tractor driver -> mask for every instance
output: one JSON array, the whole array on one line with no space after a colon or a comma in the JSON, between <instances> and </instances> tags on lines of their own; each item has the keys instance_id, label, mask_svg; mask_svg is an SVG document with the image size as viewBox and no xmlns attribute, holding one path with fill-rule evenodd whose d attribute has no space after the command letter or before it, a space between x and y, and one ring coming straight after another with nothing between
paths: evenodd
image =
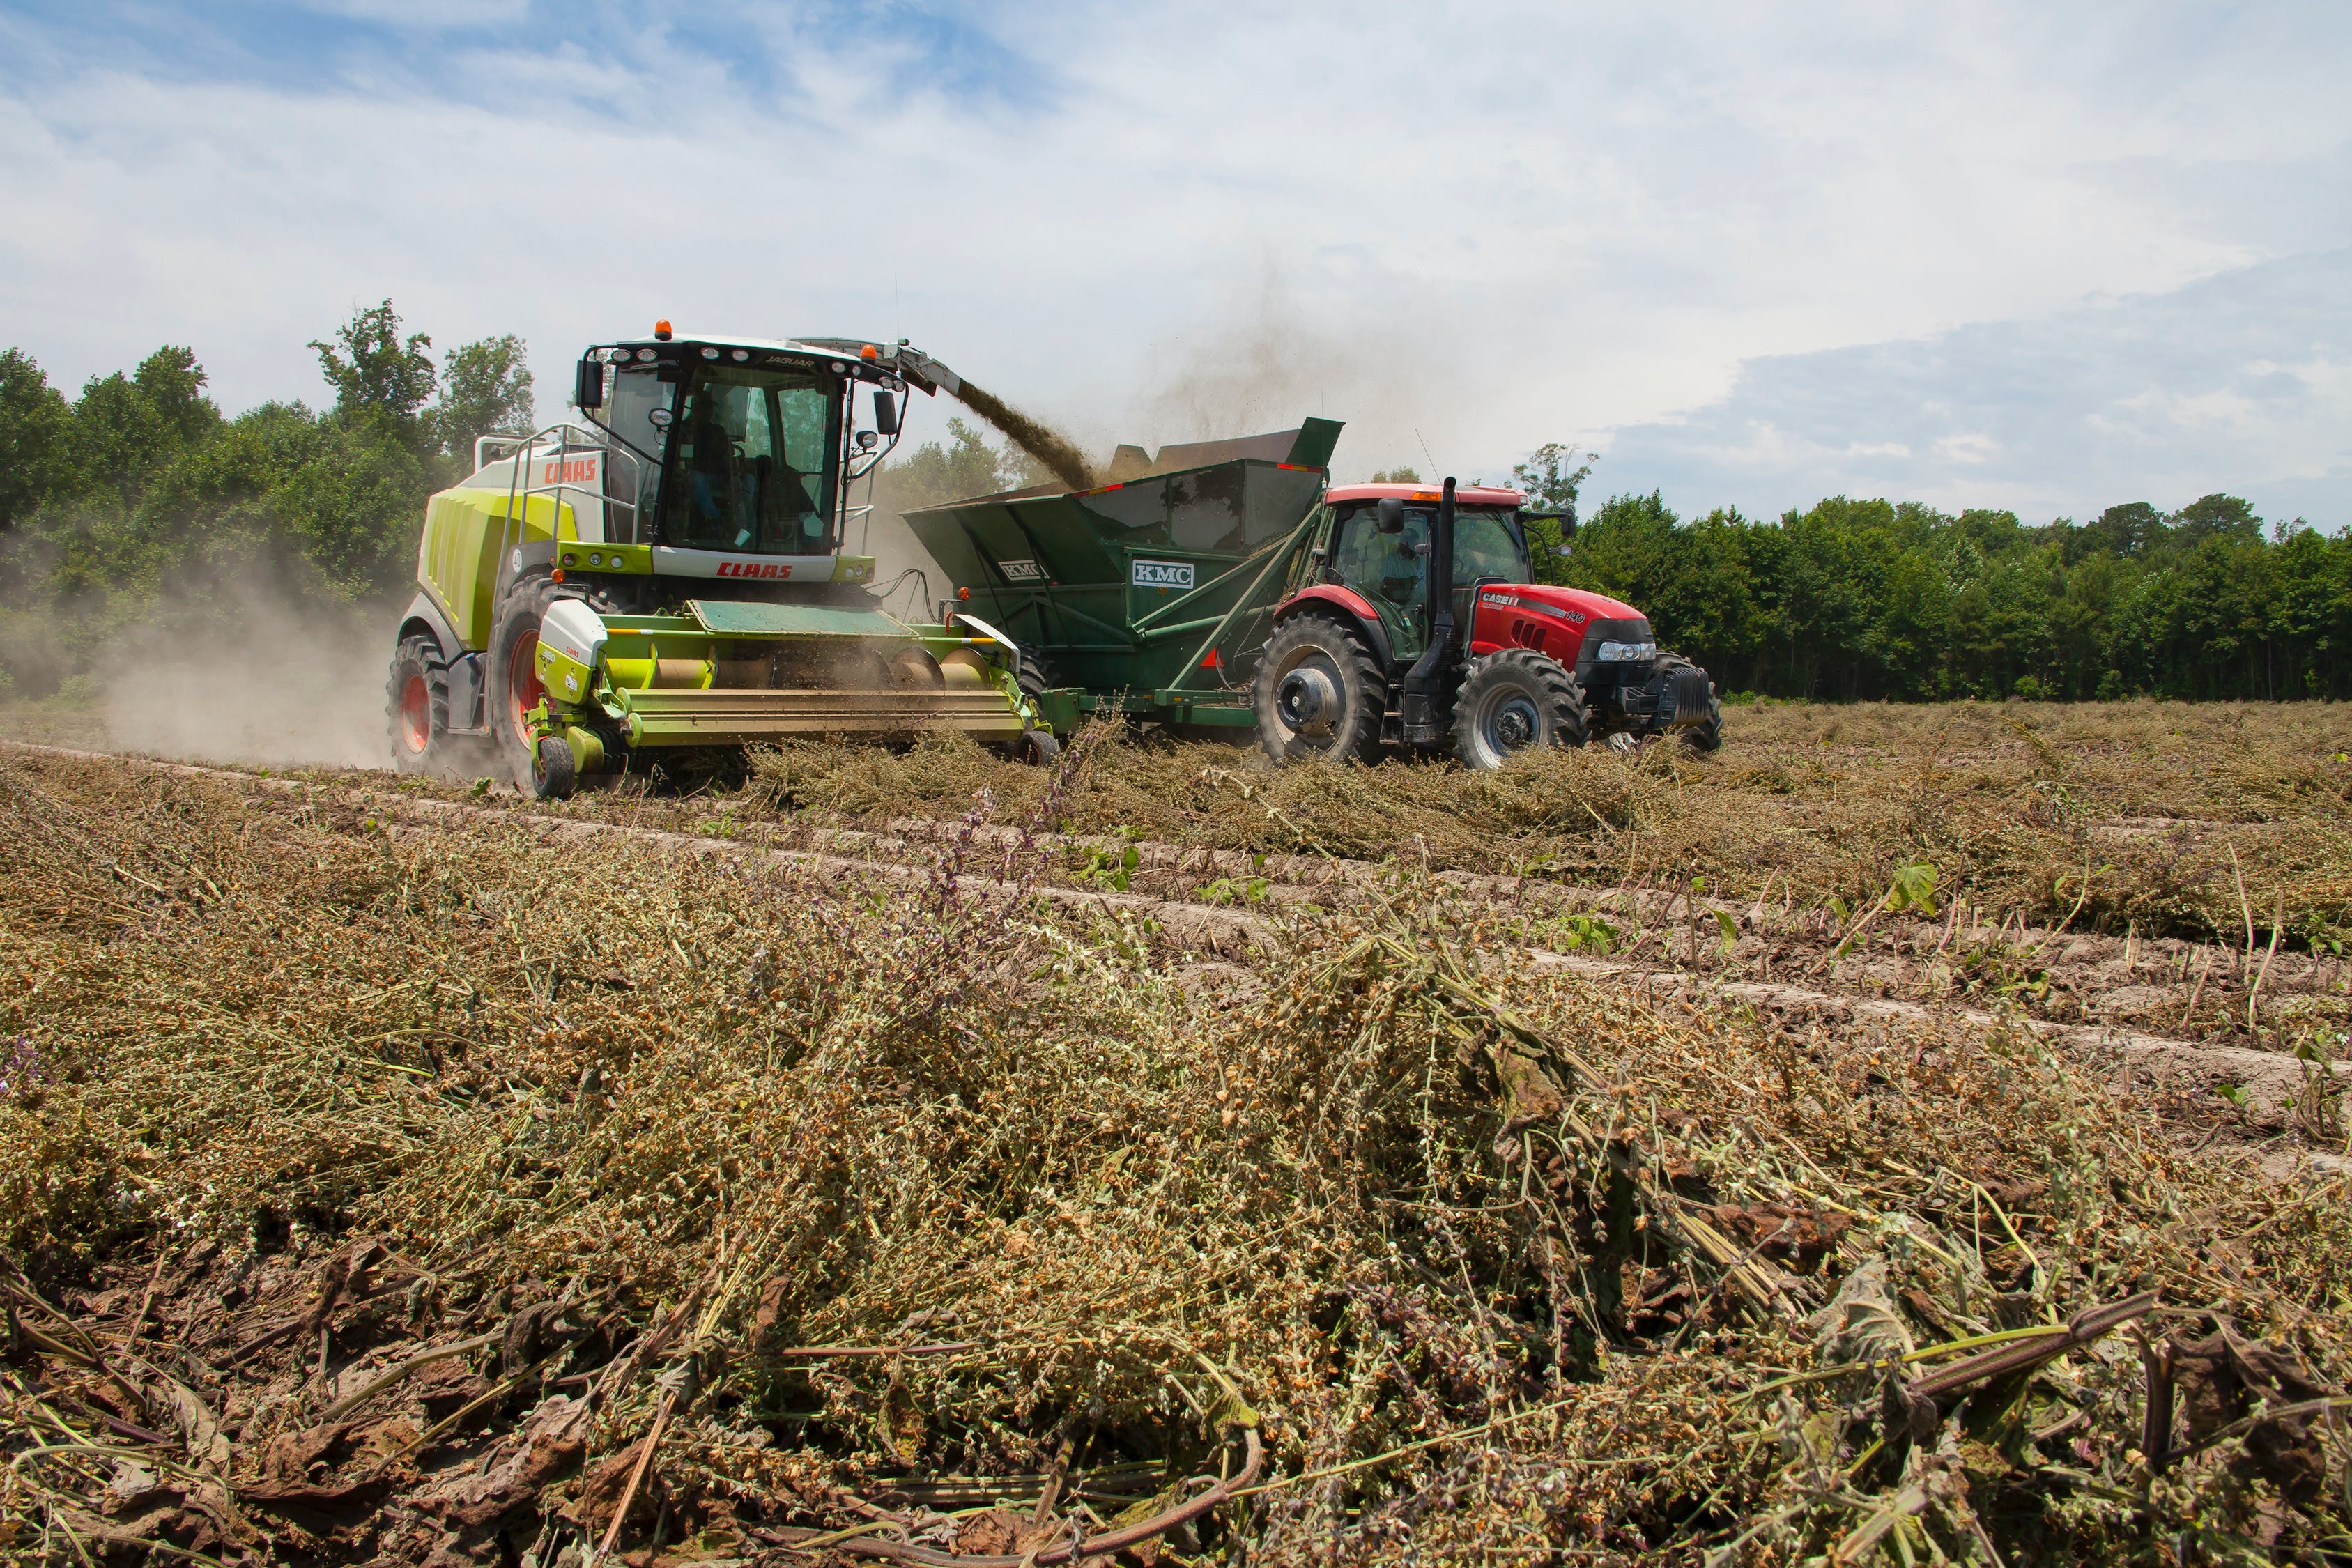
<instances>
[{"instance_id":1,"label":"tractor driver","mask_svg":"<svg viewBox=\"0 0 2352 1568\"><path fill-rule=\"evenodd\" d=\"M1380 596L1402 608L1409 609L1418 605L1423 596L1426 558L1424 552L1428 523L1420 514L1408 513L1402 531L1388 538L1391 542L1378 562L1374 578Z\"/></svg>"}]
</instances>

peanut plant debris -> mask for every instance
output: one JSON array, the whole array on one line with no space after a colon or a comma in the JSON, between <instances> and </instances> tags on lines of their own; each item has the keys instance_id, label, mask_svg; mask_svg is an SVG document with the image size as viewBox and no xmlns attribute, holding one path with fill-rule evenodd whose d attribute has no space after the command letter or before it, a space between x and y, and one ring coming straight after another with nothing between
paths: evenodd
<instances>
[{"instance_id":1,"label":"peanut plant debris","mask_svg":"<svg viewBox=\"0 0 2352 1568\"><path fill-rule=\"evenodd\" d=\"M773 811L812 778L932 769L968 785L908 882L754 855L636 856L608 841L548 842L522 815L419 827L341 804L100 760L0 753L9 879L0 888L1 1542L16 1561L70 1563L1061 1563L2332 1562L2352 1553L2352 1207L2342 1178L2273 1179L2005 1018L1802 1027L1584 972L1525 963L1528 909L1439 879L1470 860L1465 837L1312 897L1259 902L1273 944L1206 961L1149 921L1035 896L1081 869L1054 829L1094 830L1119 773L1230 765L1089 733L1014 790L952 747L778 753L738 796L591 799L585 812ZM1201 785L1236 852L1394 852L1327 829L1364 780L1312 771ZM1593 757L1545 766L1612 768L1661 800L1706 793L1682 761ZM2257 921L2283 905L2281 865L2237 845ZM1444 786L1543 795L1577 782L1532 770ZM1391 797L1437 800L1436 770L1393 769ZM1929 913L1903 908L1870 929L1926 930ZM1118 822L1185 841L1122 802ZM2291 821L2340 832L2324 805Z\"/></svg>"}]
</instances>

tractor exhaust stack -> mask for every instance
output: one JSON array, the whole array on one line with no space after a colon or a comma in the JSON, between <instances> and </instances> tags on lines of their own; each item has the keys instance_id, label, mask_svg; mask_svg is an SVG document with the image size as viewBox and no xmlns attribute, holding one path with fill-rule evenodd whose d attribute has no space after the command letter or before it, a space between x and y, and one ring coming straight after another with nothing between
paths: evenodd
<instances>
[{"instance_id":1,"label":"tractor exhaust stack","mask_svg":"<svg viewBox=\"0 0 2352 1568\"><path fill-rule=\"evenodd\" d=\"M1456 479L1446 477L1428 543L1426 576L1427 642L1423 652L1403 678L1399 713L1402 735L1406 745L1436 746L1444 730L1443 698L1454 689L1453 674L1458 653L1454 603L1454 572L1456 497Z\"/></svg>"}]
</instances>

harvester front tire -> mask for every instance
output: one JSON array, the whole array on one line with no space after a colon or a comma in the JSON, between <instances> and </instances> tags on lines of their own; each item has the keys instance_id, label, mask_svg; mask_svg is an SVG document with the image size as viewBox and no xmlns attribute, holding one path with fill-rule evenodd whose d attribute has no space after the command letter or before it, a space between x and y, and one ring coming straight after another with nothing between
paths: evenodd
<instances>
[{"instance_id":1,"label":"harvester front tire","mask_svg":"<svg viewBox=\"0 0 2352 1568\"><path fill-rule=\"evenodd\" d=\"M1032 730L1024 732L1018 746L1017 755L1024 763L1038 767L1052 767L1062 754L1063 747L1056 737L1045 731Z\"/></svg>"},{"instance_id":2,"label":"harvester front tire","mask_svg":"<svg viewBox=\"0 0 2352 1568\"><path fill-rule=\"evenodd\" d=\"M1274 762L1289 763L1321 756L1369 763L1378 759L1386 710L1387 684L1373 653L1358 633L1328 616L1302 613L1278 627L1267 644L1254 684L1256 727L1261 744Z\"/></svg>"},{"instance_id":3,"label":"harvester front tire","mask_svg":"<svg viewBox=\"0 0 2352 1568\"><path fill-rule=\"evenodd\" d=\"M448 745L448 696L446 674L436 646L428 637L414 637L400 641L391 665L387 687L388 737L394 771L404 775L422 775L444 771Z\"/></svg>"},{"instance_id":4,"label":"harvester front tire","mask_svg":"<svg viewBox=\"0 0 2352 1568\"><path fill-rule=\"evenodd\" d=\"M562 738L551 736L541 740L534 754L530 776L531 791L537 799L560 801L570 798L577 787L577 763L569 744Z\"/></svg>"},{"instance_id":5,"label":"harvester front tire","mask_svg":"<svg viewBox=\"0 0 2352 1568\"><path fill-rule=\"evenodd\" d=\"M1572 674L1555 658L1534 649L1507 648L1473 662L1456 694L1453 724L1454 749L1460 763L1473 769L1493 769L1516 752L1546 745L1583 746L1589 736L1589 710Z\"/></svg>"},{"instance_id":6,"label":"harvester front tire","mask_svg":"<svg viewBox=\"0 0 2352 1568\"><path fill-rule=\"evenodd\" d=\"M485 710L495 752L511 781L520 788L534 787L535 763L532 742L521 716L545 695L536 673L534 656L541 625L548 607L560 598L581 599L601 613L610 612L611 602L598 594L559 585L546 575L521 579L510 588L495 619L490 645Z\"/></svg>"}]
</instances>

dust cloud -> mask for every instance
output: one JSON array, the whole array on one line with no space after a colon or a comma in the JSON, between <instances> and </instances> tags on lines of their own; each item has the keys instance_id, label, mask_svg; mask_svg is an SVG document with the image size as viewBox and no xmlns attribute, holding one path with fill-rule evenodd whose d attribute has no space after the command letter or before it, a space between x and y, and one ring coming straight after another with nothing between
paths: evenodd
<instances>
[{"instance_id":1,"label":"dust cloud","mask_svg":"<svg viewBox=\"0 0 2352 1568\"><path fill-rule=\"evenodd\" d=\"M1526 373L1523 367L1417 335L1402 322L1434 320L1437 313L1402 304L1379 321L1334 321L1292 284L1283 267L1268 261L1232 288L1200 326L1154 343L1136 380L1133 423L1166 442L1223 439L1292 426L1309 415L1342 420L1346 425L1331 469L1335 482L1360 479L1377 468L1408 465L1432 479L1475 462L1494 446L1479 433L1481 385L1504 384Z\"/></svg>"},{"instance_id":2,"label":"dust cloud","mask_svg":"<svg viewBox=\"0 0 2352 1568\"><path fill-rule=\"evenodd\" d=\"M90 705L104 744L110 748L189 761L277 765L322 765L382 768L389 765L385 689L397 620L397 607L303 599L282 587L242 587L231 617L218 600L164 601L151 616L118 634L107 658L91 672L98 689Z\"/></svg>"}]
</instances>

